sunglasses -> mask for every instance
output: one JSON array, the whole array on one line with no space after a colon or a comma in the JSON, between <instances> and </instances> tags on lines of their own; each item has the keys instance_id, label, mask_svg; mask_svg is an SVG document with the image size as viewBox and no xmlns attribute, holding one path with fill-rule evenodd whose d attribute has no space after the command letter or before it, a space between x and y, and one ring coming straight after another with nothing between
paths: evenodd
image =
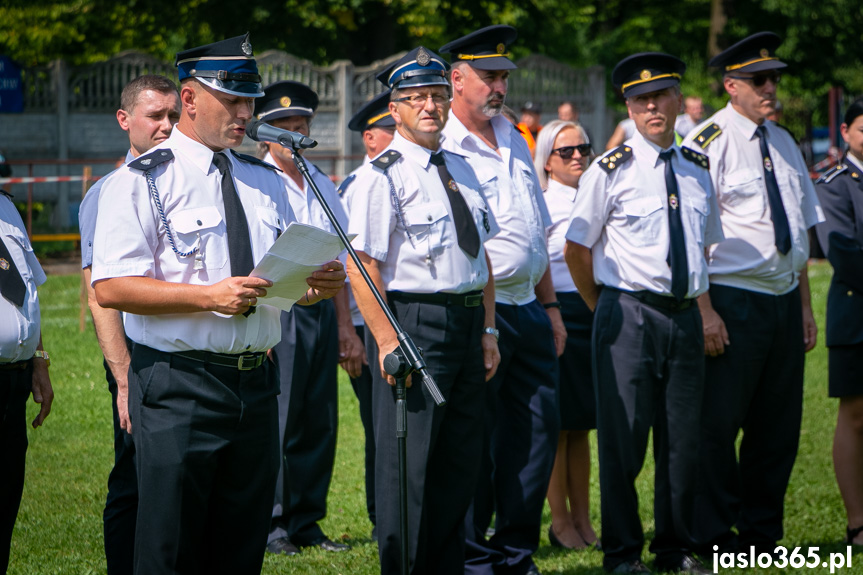
<instances>
[{"instance_id":1,"label":"sunglasses","mask_svg":"<svg viewBox=\"0 0 863 575\"><path fill-rule=\"evenodd\" d=\"M585 157L589 155L591 151L591 144L581 144L574 146L567 146L558 148L551 151L552 154L557 153L562 159L567 160L571 159L573 157L576 150L579 152L580 156Z\"/></svg>"},{"instance_id":2,"label":"sunglasses","mask_svg":"<svg viewBox=\"0 0 863 575\"><path fill-rule=\"evenodd\" d=\"M756 87L761 87L769 80L775 85L779 84L781 80L781 74L776 72L769 72L767 73L761 73L750 76L733 76L729 75L728 77L751 82Z\"/></svg>"}]
</instances>

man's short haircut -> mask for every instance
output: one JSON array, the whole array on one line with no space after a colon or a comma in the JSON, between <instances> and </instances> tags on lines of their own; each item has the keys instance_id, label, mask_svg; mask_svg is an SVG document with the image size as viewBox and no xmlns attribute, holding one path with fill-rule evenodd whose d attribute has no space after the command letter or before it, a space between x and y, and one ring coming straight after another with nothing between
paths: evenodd
<instances>
[{"instance_id":1,"label":"man's short haircut","mask_svg":"<svg viewBox=\"0 0 863 575\"><path fill-rule=\"evenodd\" d=\"M140 76L134 79L125 86L121 94L120 109L131 113L138 102L138 99L142 91L150 90L165 94L179 94L176 84L171 80L163 76L149 74Z\"/></svg>"}]
</instances>

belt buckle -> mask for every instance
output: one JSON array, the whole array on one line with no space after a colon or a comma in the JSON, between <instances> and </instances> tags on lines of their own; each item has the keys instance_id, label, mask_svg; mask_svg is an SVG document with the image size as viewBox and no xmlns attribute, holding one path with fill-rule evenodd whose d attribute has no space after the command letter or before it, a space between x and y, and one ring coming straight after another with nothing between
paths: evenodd
<instances>
[{"instance_id":1,"label":"belt buckle","mask_svg":"<svg viewBox=\"0 0 863 575\"><path fill-rule=\"evenodd\" d=\"M469 308L475 307L479 306L482 302L482 294L473 294L465 296L464 301L464 307Z\"/></svg>"},{"instance_id":2,"label":"belt buckle","mask_svg":"<svg viewBox=\"0 0 863 575\"><path fill-rule=\"evenodd\" d=\"M250 355L240 355L238 359L237 365L237 369L241 371L245 371L252 370L256 368L261 364L258 361L258 357L254 355L248 354ZM246 360L249 360L247 365Z\"/></svg>"}]
</instances>

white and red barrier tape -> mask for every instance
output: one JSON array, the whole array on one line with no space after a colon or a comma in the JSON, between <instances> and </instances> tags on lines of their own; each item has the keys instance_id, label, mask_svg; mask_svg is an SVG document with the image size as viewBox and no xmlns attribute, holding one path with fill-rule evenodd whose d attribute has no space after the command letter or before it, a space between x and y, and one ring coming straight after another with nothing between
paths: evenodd
<instances>
[{"instance_id":1,"label":"white and red barrier tape","mask_svg":"<svg viewBox=\"0 0 863 575\"><path fill-rule=\"evenodd\" d=\"M0 184L38 183L63 182L83 181L86 177L82 176L54 176L52 177L20 177L0 178ZM101 178L92 176L86 179L91 181L95 181Z\"/></svg>"}]
</instances>

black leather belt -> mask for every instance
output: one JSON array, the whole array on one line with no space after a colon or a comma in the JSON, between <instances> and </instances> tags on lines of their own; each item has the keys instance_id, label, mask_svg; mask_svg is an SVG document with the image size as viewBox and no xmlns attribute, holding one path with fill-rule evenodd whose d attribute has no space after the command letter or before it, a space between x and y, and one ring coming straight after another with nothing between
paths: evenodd
<instances>
[{"instance_id":1,"label":"black leather belt","mask_svg":"<svg viewBox=\"0 0 863 575\"><path fill-rule=\"evenodd\" d=\"M211 352L192 350L180 352L174 352L174 355L188 359L205 363L226 367L232 367L238 370L243 371L252 370L257 368L263 363L266 358L266 352L260 352L241 354L224 354Z\"/></svg>"},{"instance_id":2,"label":"black leather belt","mask_svg":"<svg viewBox=\"0 0 863 575\"><path fill-rule=\"evenodd\" d=\"M646 290L638 291L619 290L616 288L610 288L606 286L607 289L612 289L631 296L643 303L650 306L661 310L675 312L685 310L693 306L696 300L693 298L684 299L678 302L673 296L667 296L654 293Z\"/></svg>"},{"instance_id":3,"label":"black leather belt","mask_svg":"<svg viewBox=\"0 0 863 575\"><path fill-rule=\"evenodd\" d=\"M0 364L0 370L7 371L14 371L22 370L26 369L29 365L31 361L30 359L22 361L2 364Z\"/></svg>"},{"instance_id":4,"label":"black leather belt","mask_svg":"<svg viewBox=\"0 0 863 575\"><path fill-rule=\"evenodd\" d=\"M455 306L470 308L477 307L482 303L483 291L473 291L461 294L447 293L415 293L396 291L387 291L387 297L393 301L428 303L440 305Z\"/></svg>"}]
</instances>

